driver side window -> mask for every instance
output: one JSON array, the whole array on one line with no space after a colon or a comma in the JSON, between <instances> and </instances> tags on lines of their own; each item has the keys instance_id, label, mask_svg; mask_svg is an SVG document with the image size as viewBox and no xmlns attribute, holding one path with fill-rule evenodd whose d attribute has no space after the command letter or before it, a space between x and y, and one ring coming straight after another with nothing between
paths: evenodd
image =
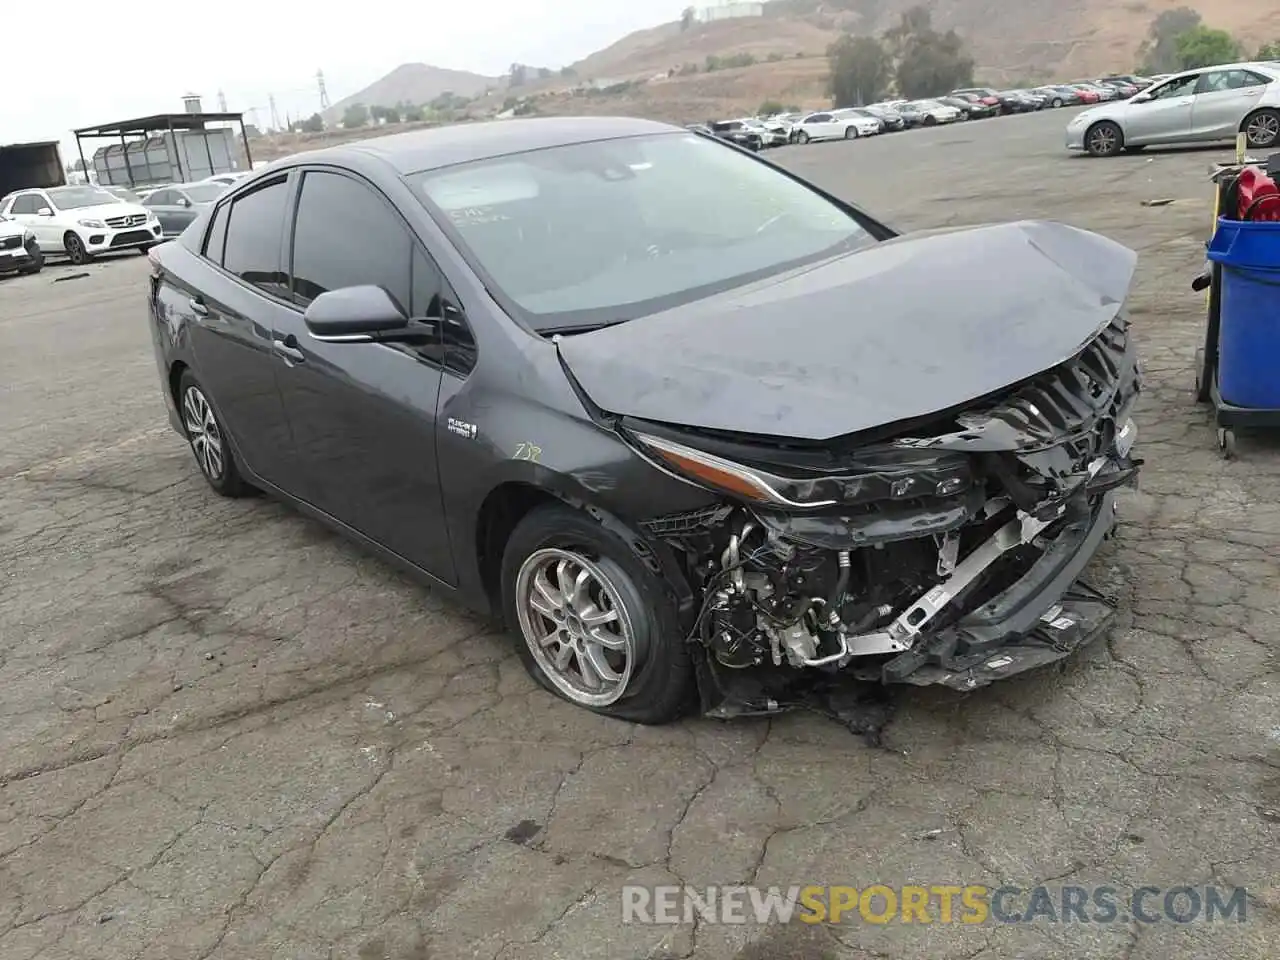
<instances>
[{"instance_id":1,"label":"driver side window","mask_svg":"<svg viewBox=\"0 0 1280 960\"><path fill-rule=\"evenodd\" d=\"M36 214L40 208L44 205L41 199L38 195L28 194L16 198L12 205L11 213L16 214Z\"/></svg>"},{"instance_id":2,"label":"driver side window","mask_svg":"<svg viewBox=\"0 0 1280 960\"><path fill-rule=\"evenodd\" d=\"M1155 100L1169 99L1192 95L1200 78L1199 74L1172 81L1150 92L1151 98Z\"/></svg>"}]
</instances>

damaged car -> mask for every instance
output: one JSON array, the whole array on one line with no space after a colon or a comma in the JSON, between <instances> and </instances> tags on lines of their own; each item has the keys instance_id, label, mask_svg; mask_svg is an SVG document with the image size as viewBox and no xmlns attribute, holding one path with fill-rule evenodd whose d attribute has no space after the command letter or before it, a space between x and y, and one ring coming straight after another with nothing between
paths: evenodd
<instances>
[{"instance_id":1,"label":"damaged car","mask_svg":"<svg viewBox=\"0 0 1280 960\"><path fill-rule=\"evenodd\" d=\"M1142 382L1126 305L1137 256L1114 241L1059 223L1030 221L900 234L858 207L739 147L666 124L633 119L548 117L415 131L290 157L237 184L175 241L151 250L149 326L168 415L213 490L231 497L256 488L288 502L470 607L503 619L524 665L540 684L578 706L638 723L666 723L694 706L715 717L781 711L832 683L937 684L965 691L1063 658L1107 629L1115 603L1081 578L1114 525L1117 490L1137 482L1132 410Z\"/></svg>"}]
</instances>

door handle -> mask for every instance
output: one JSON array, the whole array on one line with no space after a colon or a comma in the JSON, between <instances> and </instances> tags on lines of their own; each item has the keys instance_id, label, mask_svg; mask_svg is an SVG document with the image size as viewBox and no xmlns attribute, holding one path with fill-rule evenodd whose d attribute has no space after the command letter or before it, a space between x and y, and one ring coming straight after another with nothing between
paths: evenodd
<instances>
[{"instance_id":1,"label":"door handle","mask_svg":"<svg viewBox=\"0 0 1280 960\"><path fill-rule=\"evenodd\" d=\"M288 361L295 363L303 363L306 357L296 345L296 338L292 335L288 335L284 340L278 339L273 340L273 348L276 353L284 358Z\"/></svg>"},{"instance_id":2,"label":"door handle","mask_svg":"<svg viewBox=\"0 0 1280 960\"><path fill-rule=\"evenodd\" d=\"M202 317L209 317L209 309L200 297L194 297L189 300L189 307L195 315Z\"/></svg>"}]
</instances>

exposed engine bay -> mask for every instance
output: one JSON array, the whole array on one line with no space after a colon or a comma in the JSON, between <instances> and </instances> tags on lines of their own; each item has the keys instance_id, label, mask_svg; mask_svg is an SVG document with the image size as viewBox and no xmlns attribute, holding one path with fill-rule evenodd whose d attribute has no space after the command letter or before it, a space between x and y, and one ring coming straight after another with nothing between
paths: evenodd
<instances>
[{"instance_id":1,"label":"exposed engine bay","mask_svg":"<svg viewBox=\"0 0 1280 960\"><path fill-rule=\"evenodd\" d=\"M1065 656L1098 634L1110 619L1114 602L1081 582L1079 574L1114 527L1114 490L1135 484L1141 461L1129 457L1137 432L1129 412L1142 385L1123 312L1070 360L999 395L921 424L896 424L877 435L821 445L768 446L739 438L671 431L648 432L643 441L676 462L721 469L724 464L745 465L755 492L718 508L650 521L645 526L680 555L702 601L689 640L704 648L704 707L711 716L774 711L804 679L840 674L887 683L944 684L964 691Z\"/></svg>"}]
</instances>

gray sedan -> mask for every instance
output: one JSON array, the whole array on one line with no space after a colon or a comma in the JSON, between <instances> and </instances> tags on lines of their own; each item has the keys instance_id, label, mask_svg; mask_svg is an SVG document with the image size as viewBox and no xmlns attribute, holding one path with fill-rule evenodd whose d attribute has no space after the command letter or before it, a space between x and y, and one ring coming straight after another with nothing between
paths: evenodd
<instances>
[{"instance_id":1,"label":"gray sedan","mask_svg":"<svg viewBox=\"0 0 1280 960\"><path fill-rule=\"evenodd\" d=\"M211 204L227 190L227 185L214 182L201 182L173 185L159 189L145 198L142 203L153 212L161 224L166 238L179 236L206 206Z\"/></svg>"},{"instance_id":2,"label":"gray sedan","mask_svg":"<svg viewBox=\"0 0 1280 960\"><path fill-rule=\"evenodd\" d=\"M1134 152L1150 145L1231 141L1244 132L1250 149L1267 150L1280 146L1280 64L1251 62L1203 68L1179 73L1123 101L1104 104L1080 112L1067 124L1066 147L1070 150L1082 150L1094 156L1111 156L1123 151Z\"/></svg>"}]
</instances>

